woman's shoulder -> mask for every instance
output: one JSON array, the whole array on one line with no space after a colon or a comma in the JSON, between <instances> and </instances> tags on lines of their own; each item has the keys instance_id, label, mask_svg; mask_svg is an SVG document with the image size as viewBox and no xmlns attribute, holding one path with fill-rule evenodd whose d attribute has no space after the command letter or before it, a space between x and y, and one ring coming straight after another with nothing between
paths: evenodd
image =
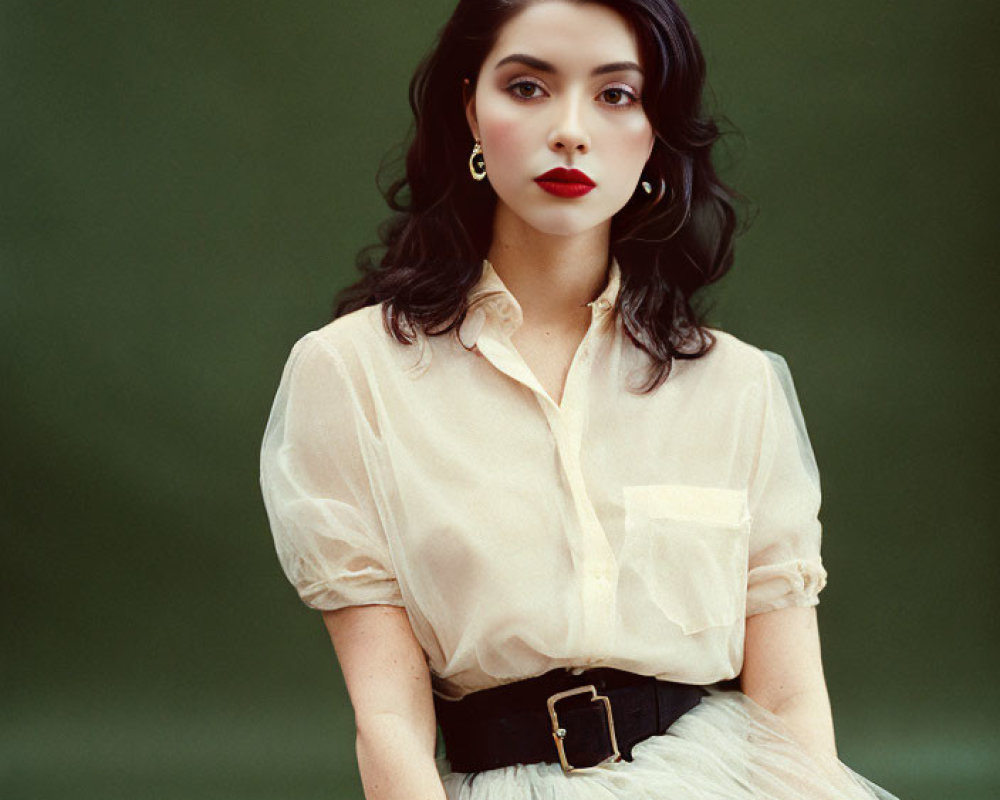
<instances>
[{"instance_id":1,"label":"woman's shoulder","mask_svg":"<svg viewBox=\"0 0 1000 800\"><path fill-rule=\"evenodd\" d=\"M423 355L422 337L417 336L413 347L396 340L385 323L383 304L373 304L349 312L302 336L297 346L312 347L336 359L347 373L356 377L367 374L377 373L381 379L406 372Z\"/></svg>"},{"instance_id":2,"label":"woman's shoulder","mask_svg":"<svg viewBox=\"0 0 1000 800\"><path fill-rule=\"evenodd\" d=\"M320 327L306 334L303 338L310 339L329 348L339 351L347 349L366 348L375 345L380 335L384 336L380 305L369 305L339 316Z\"/></svg>"},{"instance_id":3,"label":"woman's shoulder","mask_svg":"<svg viewBox=\"0 0 1000 800\"><path fill-rule=\"evenodd\" d=\"M292 345L287 360L286 369L301 373L337 367L342 372L347 365L356 365L370 359L373 337L370 332L372 325L372 313L367 307L336 318L318 328L301 333Z\"/></svg>"},{"instance_id":4,"label":"woman's shoulder","mask_svg":"<svg viewBox=\"0 0 1000 800\"><path fill-rule=\"evenodd\" d=\"M706 356L706 373L715 376L708 382L712 391L721 390L732 396L749 394L762 402L772 402L783 396L791 408L799 409L799 402L795 382L788 364L784 357L778 353L745 341L730 333L714 328L709 328L717 343ZM801 417L801 411L796 411L797 416Z\"/></svg>"},{"instance_id":5,"label":"woman's shoulder","mask_svg":"<svg viewBox=\"0 0 1000 800\"><path fill-rule=\"evenodd\" d=\"M373 304L351 311L336 318L318 328L307 333L302 337L302 341L310 341L319 346L338 355L344 361L362 361L371 364L377 364L384 359L393 357L399 350L406 348L404 344L395 339L385 324L382 304Z\"/></svg>"},{"instance_id":6,"label":"woman's shoulder","mask_svg":"<svg viewBox=\"0 0 1000 800\"><path fill-rule=\"evenodd\" d=\"M784 359L776 353L762 348L720 328L706 326L705 328L715 341L712 347L706 355L694 362L704 360L706 369L711 371L721 378L731 381L757 383L764 379L771 365L777 360L784 363Z\"/></svg>"}]
</instances>

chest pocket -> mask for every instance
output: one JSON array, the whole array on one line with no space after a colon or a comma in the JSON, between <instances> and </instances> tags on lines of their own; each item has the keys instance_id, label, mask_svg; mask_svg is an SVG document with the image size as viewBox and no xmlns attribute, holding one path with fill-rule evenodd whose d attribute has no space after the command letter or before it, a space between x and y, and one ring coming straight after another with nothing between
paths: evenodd
<instances>
[{"instance_id":1,"label":"chest pocket","mask_svg":"<svg viewBox=\"0 0 1000 800\"><path fill-rule=\"evenodd\" d=\"M745 490L674 484L624 486L625 538L620 559L623 576L639 581L638 590L647 594L648 600L688 635L713 627L730 625L744 617L750 518Z\"/></svg>"}]
</instances>

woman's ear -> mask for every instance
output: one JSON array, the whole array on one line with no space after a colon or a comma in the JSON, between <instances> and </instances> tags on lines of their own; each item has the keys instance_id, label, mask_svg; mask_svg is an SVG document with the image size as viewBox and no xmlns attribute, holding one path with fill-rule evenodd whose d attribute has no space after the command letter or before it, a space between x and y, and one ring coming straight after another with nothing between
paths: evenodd
<instances>
[{"instance_id":1,"label":"woman's ear","mask_svg":"<svg viewBox=\"0 0 1000 800\"><path fill-rule=\"evenodd\" d=\"M477 140L480 138L475 106L475 93L471 86L469 79L464 79L462 87L463 101L466 119L473 137Z\"/></svg>"}]
</instances>

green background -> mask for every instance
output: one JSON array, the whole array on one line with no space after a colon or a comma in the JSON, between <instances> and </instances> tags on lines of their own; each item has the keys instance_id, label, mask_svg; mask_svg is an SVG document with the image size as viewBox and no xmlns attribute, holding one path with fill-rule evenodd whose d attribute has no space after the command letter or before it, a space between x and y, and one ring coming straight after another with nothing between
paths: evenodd
<instances>
[{"instance_id":1,"label":"green background","mask_svg":"<svg viewBox=\"0 0 1000 800\"><path fill-rule=\"evenodd\" d=\"M359 798L350 708L321 617L301 605L279 570L257 485L257 449L282 365L295 338L327 321L333 293L351 279L354 257L385 213L373 174L410 123L405 89L412 70L452 8L450 3L22 2L0 1L0 347L3 382L2 710L0 714L0 793L6 798ZM1000 795L997 546L993 489L999 427L988 403L995 390L997 23L995 3L843 2L687 3L708 56L716 104L742 133L722 155L726 176L761 208L755 224L738 245L736 267L717 292L712 323L785 356L792 369L824 479L824 556L832 578L819 606L826 668L842 760L903 798L993 798Z\"/></svg>"}]
</instances>

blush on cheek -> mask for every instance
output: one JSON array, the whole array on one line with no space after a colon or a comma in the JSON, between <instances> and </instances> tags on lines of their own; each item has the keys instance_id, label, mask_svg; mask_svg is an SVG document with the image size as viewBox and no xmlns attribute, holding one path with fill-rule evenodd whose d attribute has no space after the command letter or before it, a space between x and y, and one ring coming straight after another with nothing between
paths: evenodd
<instances>
[{"instance_id":1,"label":"blush on cheek","mask_svg":"<svg viewBox=\"0 0 1000 800\"><path fill-rule=\"evenodd\" d=\"M625 147L643 149L648 148L652 140L653 134L652 128L649 122L644 118L634 120L620 130L621 142Z\"/></svg>"},{"instance_id":2,"label":"blush on cheek","mask_svg":"<svg viewBox=\"0 0 1000 800\"><path fill-rule=\"evenodd\" d=\"M502 157L507 154L518 151L522 146L522 140L525 136L524 125L513 118L497 115L481 120L480 127L482 136L487 143L487 147L494 156Z\"/></svg>"}]
</instances>

